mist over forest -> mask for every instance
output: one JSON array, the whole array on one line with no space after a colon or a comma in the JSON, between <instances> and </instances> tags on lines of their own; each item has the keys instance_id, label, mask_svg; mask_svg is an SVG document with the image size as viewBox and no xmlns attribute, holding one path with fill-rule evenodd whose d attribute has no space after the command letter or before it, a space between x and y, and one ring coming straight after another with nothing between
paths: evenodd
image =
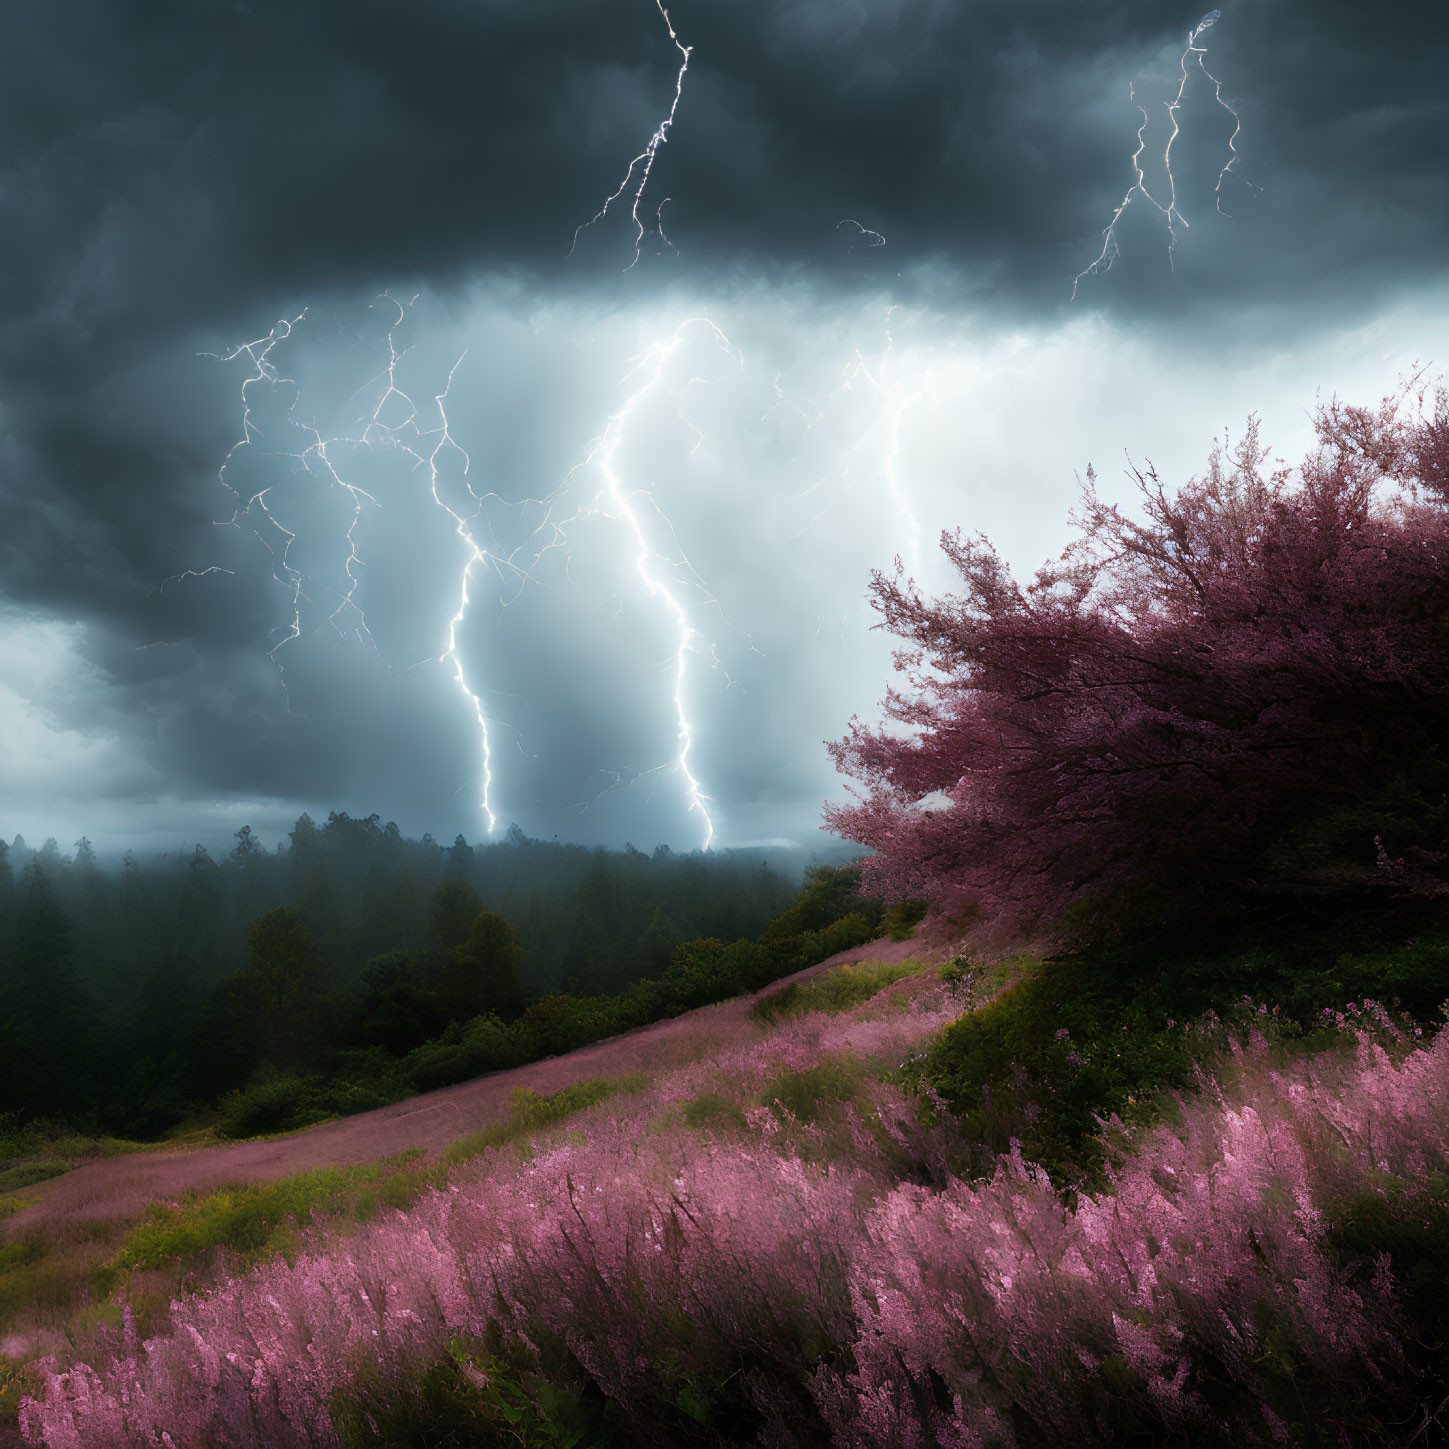
<instances>
[{"instance_id":1,"label":"mist over forest","mask_svg":"<svg viewBox=\"0 0 1449 1449\"><path fill-rule=\"evenodd\" d=\"M34 850L20 837L0 847L0 1111L30 1117L60 1116L98 1130L153 1137L250 1085L269 1092L267 1108L242 1125L280 1128L339 1111L359 1110L490 1065L473 1050L396 1075L397 1062L462 1022L481 1017L505 1028L536 1006L518 1041L494 1048L506 1057L547 1055L568 1032L605 1033L663 1013L660 1001L635 999L630 1015L588 1026L561 1024L557 1002L611 1000L626 989L667 977L687 943L705 943L708 952L755 940L794 900L812 861L801 851L641 852L537 841L514 827L501 842L484 844L405 837L394 823L333 812L320 826L306 813L272 852L244 825L221 859L199 845L185 855L144 859L129 851L114 867L103 866L84 837L67 856L52 838ZM540 1027L537 1003L552 999L552 1038ZM343 1079L372 1086L352 1096L331 1091ZM328 1084L320 1098L297 1083Z\"/></svg>"}]
</instances>

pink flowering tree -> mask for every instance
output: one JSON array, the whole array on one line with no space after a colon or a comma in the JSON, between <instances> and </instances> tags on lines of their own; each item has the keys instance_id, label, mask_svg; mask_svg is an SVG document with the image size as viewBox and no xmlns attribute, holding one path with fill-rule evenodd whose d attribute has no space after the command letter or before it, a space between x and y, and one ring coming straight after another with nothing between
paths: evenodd
<instances>
[{"instance_id":1,"label":"pink flowering tree","mask_svg":"<svg viewBox=\"0 0 1449 1449\"><path fill-rule=\"evenodd\" d=\"M880 625L903 639L881 729L855 721L830 751L839 770L857 783L851 802L825 808L829 827L876 852L865 864L866 886L891 898L928 895L938 929L979 921L1004 934L1043 930L1070 939L1118 925L1199 922L1216 912L1295 911L1387 893L1430 897L1443 891L1449 716L1449 408L1442 382L1428 401L1412 380L1373 410L1333 403L1317 409L1315 447L1296 469L1272 465L1253 418L1235 448L1214 447L1206 474L1170 494L1153 470L1137 471L1140 518L1101 500L1089 468L1071 546L1022 587L984 538L944 533L941 546L963 580L958 594L928 599L897 565L871 582Z\"/></svg>"}]
</instances>

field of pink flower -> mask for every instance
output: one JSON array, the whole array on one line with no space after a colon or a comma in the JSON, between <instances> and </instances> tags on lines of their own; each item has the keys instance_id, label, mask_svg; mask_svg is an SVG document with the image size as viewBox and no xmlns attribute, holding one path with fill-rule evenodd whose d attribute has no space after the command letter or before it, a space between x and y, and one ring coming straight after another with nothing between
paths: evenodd
<instances>
[{"instance_id":1,"label":"field of pink flower","mask_svg":"<svg viewBox=\"0 0 1449 1449\"><path fill-rule=\"evenodd\" d=\"M279 1259L173 1306L167 1327L142 1343L128 1325L93 1363L48 1364L42 1393L21 1408L27 1441L57 1449L121 1445L335 1446L361 1444L835 1444L869 1449L1080 1444L1405 1443L1414 1431L1425 1371L1404 1345L1408 1262L1375 1243L1411 1244L1440 1227L1449 1174L1449 1036L1405 1041L1385 1018L1346 1023L1340 1048L1303 1058L1255 1031L1222 1032L1215 1067L1169 1119L1132 1140L1118 1123L1109 1191L1067 1199L1015 1152L983 1180L958 1176L966 1149L953 1118L880 1079L886 1068L963 1009L957 988L926 972L841 1015L810 1014L659 1071L646 1093L591 1109L523 1157L504 1148L463 1165L413 1207L340 1238L319 1233L291 1263ZM450 1416L468 1435L425 1438L426 1423Z\"/></svg>"}]
</instances>

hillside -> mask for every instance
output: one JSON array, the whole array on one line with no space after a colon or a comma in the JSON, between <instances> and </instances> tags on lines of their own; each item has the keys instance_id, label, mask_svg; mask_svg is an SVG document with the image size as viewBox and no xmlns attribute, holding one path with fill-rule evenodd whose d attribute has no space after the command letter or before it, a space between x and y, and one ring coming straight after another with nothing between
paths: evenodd
<instances>
[{"instance_id":1,"label":"hillside","mask_svg":"<svg viewBox=\"0 0 1449 1449\"><path fill-rule=\"evenodd\" d=\"M75 1305L4 1341L13 1444L362 1445L966 1445L1373 1444L1442 1442L1434 1410L1443 1394L1445 1181L1449 1181L1449 1038L1364 999L1303 1030L1267 1003L1240 996L1185 1021L1156 1019L1141 986L1096 993L1070 962L926 963L912 944L875 941L769 988L552 1059L274 1140L111 1158L42 1185L7 1225L5 1255L42 1241L91 1262L85 1281L114 1307ZM1018 1135L1050 1151L1052 1176L1025 1156ZM1148 1016L1130 1033L1118 1017L1147 1001ZM1083 1103L1122 1103L1094 1120Z\"/></svg>"},{"instance_id":2,"label":"hillside","mask_svg":"<svg viewBox=\"0 0 1449 1449\"><path fill-rule=\"evenodd\" d=\"M122 1221L135 1217L148 1204L233 1183L266 1180L315 1169L369 1163L401 1153L420 1151L432 1157L465 1134L497 1125L508 1117L511 1092L521 1088L546 1096L590 1079L658 1071L707 1058L715 1046L750 1031L750 1010L759 997L789 984L809 981L846 963L865 961L895 965L910 959L927 960L920 947L883 938L864 946L841 952L757 992L651 1024L568 1053L420 1095L380 1109L279 1136L189 1148L164 1146L95 1159L14 1196L25 1204L0 1220L0 1244L16 1241L38 1228L49 1230L83 1222Z\"/></svg>"}]
</instances>

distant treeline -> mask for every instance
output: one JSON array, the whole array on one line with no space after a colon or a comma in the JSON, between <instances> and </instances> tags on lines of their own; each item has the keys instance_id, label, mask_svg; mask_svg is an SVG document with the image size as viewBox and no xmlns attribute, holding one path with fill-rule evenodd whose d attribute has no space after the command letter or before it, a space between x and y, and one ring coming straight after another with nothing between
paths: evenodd
<instances>
[{"instance_id":1,"label":"distant treeline","mask_svg":"<svg viewBox=\"0 0 1449 1449\"><path fill-rule=\"evenodd\" d=\"M189 858L144 865L131 853L117 871L103 870L84 839L69 860L51 843L38 852L0 842L0 1113L58 1117L126 1135L154 1136L219 1102L233 1130L261 1130L336 1111L352 1110L556 1050L757 985L871 935L881 920L880 902L861 900L855 869L816 867L800 889L801 853L726 852L614 851L530 840L515 827L500 844L448 846L404 837L394 824L333 813L321 827L304 814L277 852L265 850L246 826L220 861L199 846Z\"/></svg>"}]
</instances>

